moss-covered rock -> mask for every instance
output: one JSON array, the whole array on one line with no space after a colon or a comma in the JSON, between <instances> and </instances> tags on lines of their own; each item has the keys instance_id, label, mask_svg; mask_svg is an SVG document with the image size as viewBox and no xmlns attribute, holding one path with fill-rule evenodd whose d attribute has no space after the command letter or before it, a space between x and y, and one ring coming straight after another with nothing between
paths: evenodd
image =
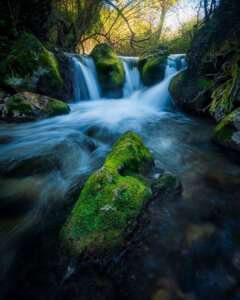
<instances>
[{"instance_id":1,"label":"moss-covered rock","mask_svg":"<svg viewBox=\"0 0 240 300\"><path fill-rule=\"evenodd\" d=\"M122 62L117 55L109 45L105 44L98 44L93 50L91 54L95 62L98 76L101 86L103 96L107 96L111 95L112 96L116 95L117 96L121 96L123 87L125 80L125 76L124 67Z\"/></svg>"},{"instance_id":2,"label":"moss-covered rock","mask_svg":"<svg viewBox=\"0 0 240 300\"><path fill-rule=\"evenodd\" d=\"M73 256L88 255L106 255L122 245L127 236L134 228L138 217L151 194L149 186L143 178L139 177L153 162L152 156L148 150L143 144L139 136L132 132L127 132L113 147L112 152L108 155L102 168L89 177L68 219L61 232L61 238L65 249Z\"/></svg>"},{"instance_id":3,"label":"moss-covered rock","mask_svg":"<svg viewBox=\"0 0 240 300\"><path fill-rule=\"evenodd\" d=\"M151 55L145 58L142 58L139 63L139 67L141 76L143 82L146 86L150 86L155 84L159 82L164 79L164 77L166 65L168 54L169 53L165 52L160 54Z\"/></svg>"},{"instance_id":4,"label":"moss-covered rock","mask_svg":"<svg viewBox=\"0 0 240 300\"><path fill-rule=\"evenodd\" d=\"M237 109L223 119L216 127L214 131L214 136L213 138L215 142L227 148L229 148L235 150L240 151L240 109Z\"/></svg>"},{"instance_id":5,"label":"moss-covered rock","mask_svg":"<svg viewBox=\"0 0 240 300\"><path fill-rule=\"evenodd\" d=\"M29 121L59 115L70 113L70 109L68 105L62 101L45 96L40 95L29 92L24 92L22 93L18 93L12 96L6 98L3 108L1 112L1 119L9 121Z\"/></svg>"},{"instance_id":6,"label":"moss-covered rock","mask_svg":"<svg viewBox=\"0 0 240 300\"><path fill-rule=\"evenodd\" d=\"M185 72L180 72L182 73L178 73L175 77L174 76L170 83L169 87L169 91L171 95L174 99L178 99L177 98L181 97L181 92L180 88L181 84L184 80L185 74Z\"/></svg>"},{"instance_id":7,"label":"moss-covered rock","mask_svg":"<svg viewBox=\"0 0 240 300\"><path fill-rule=\"evenodd\" d=\"M1 84L18 92L23 91L28 91L37 92L48 95L52 95L63 87L63 81L61 76L58 62L55 57L54 54L47 50L36 37L28 33L22 33L18 39L13 44L5 61L1 64L0 69L2 79L1 80Z\"/></svg>"},{"instance_id":8,"label":"moss-covered rock","mask_svg":"<svg viewBox=\"0 0 240 300\"><path fill-rule=\"evenodd\" d=\"M205 115L208 111L209 103L211 95L211 89L213 85L213 81L208 79L204 77L189 77L188 71L184 71L177 74L171 81L169 87L169 91L175 103L181 108L189 112L201 115Z\"/></svg>"}]
</instances>

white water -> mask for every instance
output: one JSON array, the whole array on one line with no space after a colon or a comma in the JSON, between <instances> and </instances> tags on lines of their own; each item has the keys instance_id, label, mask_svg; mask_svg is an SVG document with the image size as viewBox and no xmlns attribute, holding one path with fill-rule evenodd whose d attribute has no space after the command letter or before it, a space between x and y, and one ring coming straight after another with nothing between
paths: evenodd
<instances>
[{"instance_id":1,"label":"white water","mask_svg":"<svg viewBox=\"0 0 240 300\"><path fill-rule=\"evenodd\" d=\"M95 65L92 58L90 57L82 56L78 57L73 55L74 56L70 56L73 64L74 84L74 98L75 102L78 102L82 100L95 99L99 99L100 97L100 89L99 84L97 79L97 75Z\"/></svg>"},{"instance_id":2,"label":"white water","mask_svg":"<svg viewBox=\"0 0 240 300\"><path fill-rule=\"evenodd\" d=\"M74 69L75 103L71 105L71 114L35 122L22 124L1 124L0 137L0 182L1 190L0 201L7 201L14 206L21 206L27 201L31 203L30 208L24 214L5 225L6 230L0 231L0 254L10 248L15 253L16 242L21 234L44 219L49 211L64 201L69 191L79 186L79 180L83 180L86 176L101 165L107 152L111 149L113 142L124 132L128 130L134 130L141 134L148 146L154 151L164 153L164 158L156 164L171 169L183 168L183 164L179 157L180 148L176 149L174 145L179 143L178 138L183 139L182 134L172 136L160 128L161 135L159 137L159 126L166 126L169 120L181 129L181 124L189 122L185 117L174 112L168 89L169 82L177 71L176 56L169 57L164 80L150 89L142 88L139 72L136 68L136 59L123 58L126 72L126 83L124 89L125 97L120 99L99 99L100 95L95 68L91 59L86 57L80 59L72 55ZM0 268L4 269L1 263L6 264L0 261ZM184 148L185 153L189 151Z\"/></svg>"},{"instance_id":3,"label":"white water","mask_svg":"<svg viewBox=\"0 0 240 300\"><path fill-rule=\"evenodd\" d=\"M123 89L123 93L124 97L128 97L129 96L135 91L140 90L143 86L142 82L141 81L140 73L138 69L138 66L139 58L135 57L128 57L120 56L123 62L125 73L125 84Z\"/></svg>"}]
</instances>

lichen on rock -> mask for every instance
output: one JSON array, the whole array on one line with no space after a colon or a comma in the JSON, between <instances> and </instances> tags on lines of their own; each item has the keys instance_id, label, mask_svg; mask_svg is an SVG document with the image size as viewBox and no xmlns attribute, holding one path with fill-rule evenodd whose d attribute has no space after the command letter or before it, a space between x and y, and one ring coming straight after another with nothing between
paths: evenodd
<instances>
[{"instance_id":1,"label":"lichen on rock","mask_svg":"<svg viewBox=\"0 0 240 300\"><path fill-rule=\"evenodd\" d=\"M130 232L135 228L138 217L151 194L151 190L146 180L140 177L147 168L153 164L153 159L149 151L143 144L140 137L136 134L132 132L128 132L121 137L107 157L102 168L98 170L89 177L69 217L61 231L61 237L64 248L69 254L74 256L89 255L104 255L122 246L124 241Z\"/></svg>"}]
</instances>

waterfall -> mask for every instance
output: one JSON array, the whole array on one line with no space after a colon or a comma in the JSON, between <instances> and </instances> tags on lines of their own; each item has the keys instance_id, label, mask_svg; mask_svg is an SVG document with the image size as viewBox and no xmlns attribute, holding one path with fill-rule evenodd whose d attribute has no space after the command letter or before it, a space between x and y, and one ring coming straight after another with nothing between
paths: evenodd
<instances>
[{"instance_id":1,"label":"waterfall","mask_svg":"<svg viewBox=\"0 0 240 300\"><path fill-rule=\"evenodd\" d=\"M72 55L71 58L73 66L73 71L74 79L73 77L74 85L74 98L75 102L79 102L81 100L88 100L99 99L100 97L100 89L99 84L97 79L97 75L95 65L93 59L90 57L82 56L78 56Z\"/></svg>"},{"instance_id":2,"label":"waterfall","mask_svg":"<svg viewBox=\"0 0 240 300\"><path fill-rule=\"evenodd\" d=\"M133 92L138 90L141 88L142 84L138 67L139 58L135 57L129 57L119 56L120 58L123 62L125 74L125 83L123 89L123 93L124 97L126 97L130 96Z\"/></svg>"},{"instance_id":3,"label":"waterfall","mask_svg":"<svg viewBox=\"0 0 240 300\"><path fill-rule=\"evenodd\" d=\"M168 137L168 133L161 131L163 135L163 141L159 143L159 136L154 138L154 132L150 125L155 123L157 129L161 120L175 116L168 90L170 80L181 68L185 67L185 61L183 56L169 56L165 73L165 79L152 87L143 89L137 65L138 58L122 58L126 74L126 82L124 88L124 99L100 99L99 85L94 64L92 59L84 56L69 55L73 66L75 103L71 104L71 113L69 114L35 122L25 123L15 125L6 123L0 124L0 141L2 141L0 149L0 171L9 173L10 175L0 179L1 192L0 199L12 199L22 208L22 200L31 201L33 207L28 216L28 210L22 219L17 219L16 224L12 223L10 232L2 230L0 237L4 242L0 247L0 253L6 253L0 256L0 278L8 262L5 257L9 256L9 266L14 258L18 238L40 221L49 209L55 209L55 205L63 201L68 192L75 189L79 178L83 178L93 170L99 167L99 162L103 161L110 149L113 141L122 133L129 130L133 130L142 134L151 145L155 143L161 146L161 158L163 150L166 158L171 153L167 147L171 144ZM70 265L66 277L70 276L73 271ZM19 176L17 172L23 170L23 174ZM29 163L35 167L30 170ZM175 156L175 151L171 158Z\"/></svg>"}]
</instances>

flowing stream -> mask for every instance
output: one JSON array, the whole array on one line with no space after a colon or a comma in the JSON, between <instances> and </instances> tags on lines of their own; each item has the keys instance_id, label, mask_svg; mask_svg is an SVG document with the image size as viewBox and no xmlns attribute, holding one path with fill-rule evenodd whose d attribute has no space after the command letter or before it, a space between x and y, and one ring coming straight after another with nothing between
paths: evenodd
<instances>
[{"instance_id":1,"label":"flowing stream","mask_svg":"<svg viewBox=\"0 0 240 300\"><path fill-rule=\"evenodd\" d=\"M226 159L217 148L209 143L213 126L205 121L191 118L176 110L172 102L168 89L171 78L181 69L186 67L183 57L178 55L173 55L168 58L164 80L151 88L145 88L141 81L136 58L122 57L126 74L126 81L124 87L124 97L120 99L101 99L100 94L100 89L94 64L90 58L84 57L71 56L74 72L74 101L71 105L71 114L24 124L0 124L0 184L1 188L0 201L1 224L0 229L0 277L3 277L18 254L18 245L26 232L35 230L46 221L48 213L64 202L69 192L77 187L92 171L101 166L106 154L119 136L126 131L133 130L139 133L154 155L156 165L155 174L163 169L182 176L183 180L196 182L196 176L201 177L204 172L213 170L217 167L231 174L237 171L237 167ZM192 196L197 190L194 184L185 191L186 198ZM205 186L205 193L209 192Z\"/></svg>"}]
</instances>

